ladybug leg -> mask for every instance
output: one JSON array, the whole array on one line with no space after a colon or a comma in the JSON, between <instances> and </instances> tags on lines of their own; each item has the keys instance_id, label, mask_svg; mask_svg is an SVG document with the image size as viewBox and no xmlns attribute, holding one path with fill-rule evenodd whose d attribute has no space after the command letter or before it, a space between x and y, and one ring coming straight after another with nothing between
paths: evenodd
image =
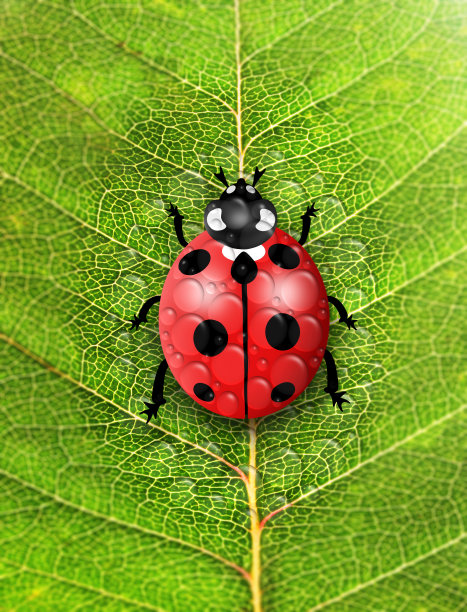
<instances>
[{"instance_id":1,"label":"ladybug leg","mask_svg":"<svg viewBox=\"0 0 467 612\"><path fill-rule=\"evenodd\" d=\"M166 401L163 396L163 389L165 376L168 366L166 359L163 359L159 366L155 376L152 393L152 402L144 402L148 409L141 411L141 414L147 414L147 424L153 416L157 418L157 413L160 406L166 403Z\"/></svg>"},{"instance_id":2,"label":"ladybug leg","mask_svg":"<svg viewBox=\"0 0 467 612\"><path fill-rule=\"evenodd\" d=\"M320 209L316 209L313 202L311 206L307 206L305 213L301 216L302 222L302 229L300 239L298 240L299 244L303 245L307 240L311 223L310 216L316 217L316 213Z\"/></svg>"},{"instance_id":3,"label":"ladybug leg","mask_svg":"<svg viewBox=\"0 0 467 612\"><path fill-rule=\"evenodd\" d=\"M342 403L348 403L350 402L342 397L347 392L343 391L338 392L338 378L337 371L334 359L330 351L326 349L325 351L324 358L326 363L327 373L327 385L324 391L329 394L332 400L334 406L337 404L340 410L342 411Z\"/></svg>"},{"instance_id":4,"label":"ladybug leg","mask_svg":"<svg viewBox=\"0 0 467 612\"><path fill-rule=\"evenodd\" d=\"M177 237L178 240L182 247L184 247L188 244L184 236L183 231L183 222L184 216L179 213L177 206L170 204L170 207L166 211L169 217L173 216L174 220L174 225Z\"/></svg>"},{"instance_id":5,"label":"ladybug leg","mask_svg":"<svg viewBox=\"0 0 467 612\"><path fill-rule=\"evenodd\" d=\"M149 311L152 306L160 301L161 296L154 296L146 301L143 305L138 314L139 315L134 315L132 320L130 321L132 324L130 329L138 329L140 324L147 322L147 315Z\"/></svg>"},{"instance_id":6,"label":"ladybug leg","mask_svg":"<svg viewBox=\"0 0 467 612\"><path fill-rule=\"evenodd\" d=\"M345 323L349 329L351 328L356 329L355 325L356 321L352 319L352 315L349 316L346 309L342 303L336 298L328 295L328 301L335 306L340 316L339 322Z\"/></svg>"}]
</instances>

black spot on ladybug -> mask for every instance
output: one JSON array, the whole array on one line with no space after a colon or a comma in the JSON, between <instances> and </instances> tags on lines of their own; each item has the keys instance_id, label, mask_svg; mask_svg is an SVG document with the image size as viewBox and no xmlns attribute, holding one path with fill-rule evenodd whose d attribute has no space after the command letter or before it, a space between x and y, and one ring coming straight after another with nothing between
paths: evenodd
<instances>
[{"instance_id":1,"label":"black spot on ladybug","mask_svg":"<svg viewBox=\"0 0 467 612\"><path fill-rule=\"evenodd\" d=\"M234 280L241 284L247 284L251 282L256 278L258 270L257 264L255 262L248 253L242 252L234 261L231 267L231 273Z\"/></svg>"},{"instance_id":2,"label":"black spot on ladybug","mask_svg":"<svg viewBox=\"0 0 467 612\"><path fill-rule=\"evenodd\" d=\"M202 354L208 356L214 356L219 354L226 347L228 340L228 334L224 326L220 322L210 319L201 322L196 328L194 334L194 343L197 350Z\"/></svg>"},{"instance_id":3,"label":"black spot on ladybug","mask_svg":"<svg viewBox=\"0 0 467 612\"><path fill-rule=\"evenodd\" d=\"M268 249L268 254L272 262L278 266L285 269L292 269L296 268L299 264L300 260L299 256L294 249L286 245L282 244L274 244Z\"/></svg>"},{"instance_id":4,"label":"black spot on ladybug","mask_svg":"<svg viewBox=\"0 0 467 612\"><path fill-rule=\"evenodd\" d=\"M208 266L211 257L209 252L204 249L197 249L187 254L180 260L179 265L179 269L183 274L188 275L193 275L197 274L203 270Z\"/></svg>"},{"instance_id":5,"label":"black spot on ladybug","mask_svg":"<svg viewBox=\"0 0 467 612\"><path fill-rule=\"evenodd\" d=\"M293 395L295 391L295 387L292 383L288 382L284 382L274 387L271 393L271 397L272 401L276 402L280 402L284 401L288 399Z\"/></svg>"},{"instance_id":6,"label":"black spot on ladybug","mask_svg":"<svg viewBox=\"0 0 467 612\"><path fill-rule=\"evenodd\" d=\"M211 402L214 398L214 393L212 389L208 385L204 383L198 383L194 385L193 390L196 396L201 400L207 402Z\"/></svg>"},{"instance_id":7,"label":"black spot on ladybug","mask_svg":"<svg viewBox=\"0 0 467 612\"><path fill-rule=\"evenodd\" d=\"M300 335L300 328L295 318L288 314L280 313L271 317L266 326L266 336L267 340L272 347L279 350L287 350L293 347L297 342Z\"/></svg>"}]
</instances>

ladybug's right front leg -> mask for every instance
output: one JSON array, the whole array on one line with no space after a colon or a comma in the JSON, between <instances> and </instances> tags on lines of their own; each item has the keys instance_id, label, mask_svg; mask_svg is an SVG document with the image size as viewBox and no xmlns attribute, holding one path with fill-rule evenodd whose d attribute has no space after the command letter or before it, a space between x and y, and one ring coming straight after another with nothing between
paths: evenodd
<instances>
[{"instance_id":1,"label":"ladybug's right front leg","mask_svg":"<svg viewBox=\"0 0 467 612\"><path fill-rule=\"evenodd\" d=\"M138 329L140 324L147 322L147 315L149 311L152 306L160 301L161 296L154 296L146 301L143 305L138 314L139 315L135 315L131 321L132 325L130 329Z\"/></svg>"},{"instance_id":2,"label":"ladybug's right front leg","mask_svg":"<svg viewBox=\"0 0 467 612\"><path fill-rule=\"evenodd\" d=\"M315 203L313 202L311 206L307 206L305 213L301 216L302 222L302 226L301 235L298 241L300 245L304 245L307 240L310 228L311 222L311 217L316 217L315 213L320 210L315 208Z\"/></svg>"}]
</instances>

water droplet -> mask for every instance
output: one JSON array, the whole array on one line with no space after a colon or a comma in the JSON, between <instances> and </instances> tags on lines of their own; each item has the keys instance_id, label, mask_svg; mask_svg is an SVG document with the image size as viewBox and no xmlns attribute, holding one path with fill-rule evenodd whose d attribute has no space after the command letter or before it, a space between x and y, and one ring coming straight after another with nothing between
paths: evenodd
<instances>
[{"instance_id":1,"label":"water droplet","mask_svg":"<svg viewBox=\"0 0 467 612\"><path fill-rule=\"evenodd\" d=\"M128 369L136 368L135 364L129 359L124 357L117 357L116 362L123 371L128 371Z\"/></svg>"},{"instance_id":2,"label":"water droplet","mask_svg":"<svg viewBox=\"0 0 467 612\"><path fill-rule=\"evenodd\" d=\"M182 478L176 480L170 488L170 492L176 496L178 502L191 500L197 493L197 488L193 480L189 478Z\"/></svg>"},{"instance_id":3,"label":"water droplet","mask_svg":"<svg viewBox=\"0 0 467 612\"><path fill-rule=\"evenodd\" d=\"M293 419L297 417L298 417L299 414L296 407L292 404L290 404L284 408L283 411L284 416L289 419Z\"/></svg>"},{"instance_id":4,"label":"water droplet","mask_svg":"<svg viewBox=\"0 0 467 612\"><path fill-rule=\"evenodd\" d=\"M215 508L225 508L226 504L226 500L225 500L224 496L218 495L214 495L211 497L212 505Z\"/></svg>"},{"instance_id":5,"label":"water droplet","mask_svg":"<svg viewBox=\"0 0 467 612\"><path fill-rule=\"evenodd\" d=\"M376 344L373 335L369 332L367 328L361 327L357 327L357 331L359 335L360 336L364 338L367 345L367 346Z\"/></svg>"},{"instance_id":6,"label":"water droplet","mask_svg":"<svg viewBox=\"0 0 467 612\"><path fill-rule=\"evenodd\" d=\"M145 281L137 275L131 274L123 276L119 276L110 288L112 294L111 298L115 309L123 318L129 318L136 312L135 303L140 304L149 298L149 290Z\"/></svg>"},{"instance_id":7,"label":"water droplet","mask_svg":"<svg viewBox=\"0 0 467 612\"><path fill-rule=\"evenodd\" d=\"M154 216L161 211L165 211L167 204L163 200L159 199L149 199L142 207L142 212L146 215L151 219L154 219Z\"/></svg>"},{"instance_id":8,"label":"water droplet","mask_svg":"<svg viewBox=\"0 0 467 612\"><path fill-rule=\"evenodd\" d=\"M117 357L112 364L113 376L115 379L125 397L131 396L131 386L133 385L138 371L134 363L129 359L125 357Z\"/></svg>"},{"instance_id":9,"label":"water droplet","mask_svg":"<svg viewBox=\"0 0 467 612\"><path fill-rule=\"evenodd\" d=\"M350 298L352 301L356 301L358 302L360 306L369 299L368 298L367 296L360 288L356 287L350 287L348 290L348 294L350 294Z\"/></svg>"},{"instance_id":10,"label":"water droplet","mask_svg":"<svg viewBox=\"0 0 467 612\"><path fill-rule=\"evenodd\" d=\"M345 455L341 443L337 440L333 438L315 439L310 445L310 454L316 456L314 472L319 475L320 480L324 475L327 479L341 472L347 465Z\"/></svg>"},{"instance_id":11,"label":"water droplet","mask_svg":"<svg viewBox=\"0 0 467 612\"><path fill-rule=\"evenodd\" d=\"M283 507L288 503L288 501L285 496L281 495L282 496L277 496L271 497L268 506L269 511L273 511Z\"/></svg>"},{"instance_id":12,"label":"water droplet","mask_svg":"<svg viewBox=\"0 0 467 612\"><path fill-rule=\"evenodd\" d=\"M291 488L299 484L301 476L301 459L293 449L289 447L282 447L272 451L270 455L270 461L273 467L272 468L277 475L272 486L275 490L279 490L283 491Z\"/></svg>"},{"instance_id":13,"label":"water droplet","mask_svg":"<svg viewBox=\"0 0 467 612\"><path fill-rule=\"evenodd\" d=\"M315 484L309 484L305 485L301 487L302 493L302 495L313 496L317 494L319 490Z\"/></svg>"},{"instance_id":14,"label":"water droplet","mask_svg":"<svg viewBox=\"0 0 467 612\"><path fill-rule=\"evenodd\" d=\"M200 234L204 231L204 223L190 222L191 223L186 223L186 231L187 235L194 236L196 236Z\"/></svg>"},{"instance_id":15,"label":"water droplet","mask_svg":"<svg viewBox=\"0 0 467 612\"><path fill-rule=\"evenodd\" d=\"M119 252L116 256L121 265L122 269L126 269L138 262L141 261L142 257L138 252L133 249L130 249Z\"/></svg>"},{"instance_id":16,"label":"water droplet","mask_svg":"<svg viewBox=\"0 0 467 612\"><path fill-rule=\"evenodd\" d=\"M342 203L338 198L334 196L331 196L326 199L326 213L330 213L331 212L333 208L338 210L343 213L344 213L344 208Z\"/></svg>"},{"instance_id":17,"label":"water droplet","mask_svg":"<svg viewBox=\"0 0 467 612\"><path fill-rule=\"evenodd\" d=\"M339 450L342 450L342 446L341 445L337 440L333 439L330 439L326 441L328 445L329 446L333 447Z\"/></svg>"},{"instance_id":18,"label":"water droplet","mask_svg":"<svg viewBox=\"0 0 467 612\"><path fill-rule=\"evenodd\" d=\"M252 466L248 465L240 465L239 468L249 479L251 474L251 478L254 478L256 487L258 488L260 487L262 483L262 479L260 474L256 468Z\"/></svg>"},{"instance_id":19,"label":"water droplet","mask_svg":"<svg viewBox=\"0 0 467 612\"><path fill-rule=\"evenodd\" d=\"M279 161L285 158L285 156L283 152L281 151L273 150L268 152L267 156L273 159L274 160Z\"/></svg>"},{"instance_id":20,"label":"water droplet","mask_svg":"<svg viewBox=\"0 0 467 612\"><path fill-rule=\"evenodd\" d=\"M342 239L342 245L347 245L347 249L345 250L349 250L348 244L349 246L350 244L350 249L353 251L357 251L363 253L361 254L366 254L367 252L367 247L361 242L353 238L349 238L347 237Z\"/></svg>"},{"instance_id":21,"label":"water droplet","mask_svg":"<svg viewBox=\"0 0 467 612\"><path fill-rule=\"evenodd\" d=\"M129 238L137 239L144 229L144 228L138 225L133 225L128 234Z\"/></svg>"},{"instance_id":22,"label":"water droplet","mask_svg":"<svg viewBox=\"0 0 467 612\"><path fill-rule=\"evenodd\" d=\"M128 350L130 345L134 343L134 337L129 331L125 330L120 330L117 335L116 340L116 347L121 350Z\"/></svg>"},{"instance_id":23,"label":"water droplet","mask_svg":"<svg viewBox=\"0 0 467 612\"><path fill-rule=\"evenodd\" d=\"M313 368L317 368L320 362L318 358L315 356L310 359L310 366Z\"/></svg>"},{"instance_id":24,"label":"water droplet","mask_svg":"<svg viewBox=\"0 0 467 612\"><path fill-rule=\"evenodd\" d=\"M230 144L226 146L225 147L225 148L232 156L237 157L238 157L238 148L235 146Z\"/></svg>"},{"instance_id":25,"label":"water droplet","mask_svg":"<svg viewBox=\"0 0 467 612\"><path fill-rule=\"evenodd\" d=\"M207 450L218 456L223 456L223 454L221 448L216 444L210 441L205 444L203 442L203 445L206 449Z\"/></svg>"},{"instance_id":26,"label":"water droplet","mask_svg":"<svg viewBox=\"0 0 467 612\"><path fill-rule=\"evenodd\" d=\"M172 461L176 453L174 446L168 443L161 441L151 446L151 454L152 458L157 458L158 461L165 461L167 460Z\"/></svg>"},{"instance_id":27,"label":"water droplet","mask_svg":"<svg viewBox=\"0 0 467 612\"><path fill-rule=\"evenodd\" d=\"M257 516L257 513L253 510L255 509L248 507L250 506L246 506L244 507L245 513L248 517Z\"/></svg>"},{"instance_id":28,"label":"water droplet","mask_svg":"<svg viewBox=\"0 0 467 612\"><path fill-rule=\"evenodd\" d=\"M151 233L150 229L146 227L138 225L134 225L130 230L128 236L128 242L131 244L135 244L140 251L153 251L157 245L160 241L160 237L156 235Z\"/></svg>"}]
</instances>

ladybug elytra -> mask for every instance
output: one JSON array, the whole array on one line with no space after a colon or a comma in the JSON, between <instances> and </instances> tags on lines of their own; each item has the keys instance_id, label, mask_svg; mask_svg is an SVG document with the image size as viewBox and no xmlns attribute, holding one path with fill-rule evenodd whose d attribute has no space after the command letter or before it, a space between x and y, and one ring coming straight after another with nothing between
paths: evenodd
<instances>
[{"instance_id":1,"label":"ladybug elytra","mask_svg":"<svg viewBox=\"0 0 467 612\"><path fill-rule=\"evenodd\" d=\"M277 227L277 213L272 203L262 198L255 186L264 172L256 168L252 186L241 177L235 184L229 185L222 168L216 176L226 187L220 198L209 203L204 212L205 231L188 244L183 235L183 216L171 204L167 214L173 218L177 237L183 249L171 268L164 284L162 294L149 299L132 321L132 329L147 321L147 314L152 305L160 302L159 321L161 344L165 357L159 366L154 381L151 402L145 402L148 423L165 401L163 394L164 377L168 368L188 395L204 407L220 415L233 418L251 418L265 416L285 407L304 391L315 375L324 357L327 369L326 391L342 411L344 391L338 391L338 377L333 357L327 347L329 328L329 302L337 308L342 322L355 329L355 322L338 299L328 296L316 265L303 247L309 233L311 217L317 214L313 203L302 216L302 231L298 242Z\"/></svg>"}]
</instances>

